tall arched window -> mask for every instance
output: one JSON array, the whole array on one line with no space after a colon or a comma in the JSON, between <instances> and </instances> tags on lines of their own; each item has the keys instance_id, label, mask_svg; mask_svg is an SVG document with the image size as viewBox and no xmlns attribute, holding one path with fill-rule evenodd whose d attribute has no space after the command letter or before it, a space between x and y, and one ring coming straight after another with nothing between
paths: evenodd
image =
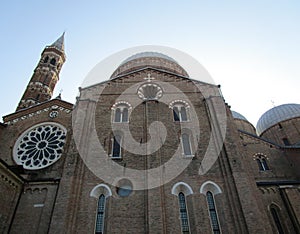
<instances>
[{"instance_id":1,"label":"tall arched window","mask_svg":"<svg viewBox=\"0 0 300 234\"><path fill-rule=\"evenodd\" d=\"M192 189L189 185L183 182L177 182L172 188L171 194L178 196L179 208L179 215L182 233L190 233L189 220L186 202L186 196L193 194L193 190Z\"/></svg>"},{"instance_id":2,"label":"tall arched window","mask_svg":"<svg viewBox=\"0 0 300 234\"><path fill-rule=\"evenodd\" d=\"M179 206L180 217L181 223L181 227L182 233L189 233L189 228L188 215L187 211L185 195L181 192L178 194Z\"/></svg>"},{"instance_id":3,"label":"tall arched window","mask_svg":"<svg viewBox=\"0 0 300 234\"><path fill-rule=\"evenodd\" d=\"M107 200L112 194L111 189L105 184L100 184L96 186L95 186L90 193L90 196L95 198L96 200L97 198L96 218L95 223L95 229L94 233L97 234L102 234L104 233L105 215L105 208Z\"/></svg>"},{"instance_id":4,"label":"tall arched window","mask_svg":"<svg viewBox=\"0 0 300 234\"><path fill-rule=\"evenodd\" d=\"M276 226L277 230L279 234L284 234L283 227L281 223L280 218L278 212L278 207L274 206L276 205L271 205L270 210L273 220Z\"/></svg>"},{"instance_id":5,"label":"tall arched window","mask_svg":"<svg viewBox=\"0 0 300 234\"><path fill-rule=\"evenodd\" d=\"M102 194L101 194L98 200L98 204L97 211L96 221L95 234L103 234L104 226L104 221L105 207L105 203L106 199L104 195Z\"/></svg>"},{"instance_id":6,"label":"tall arched window","mask_svg":"<svg viewBox=\"0 0 300 234\"><path fill-rule=\"evenodd\" d=\"M212 231L214 234L218 234L222 232L221 231L218 217L217 213L217 209L215 203L215 195L223 193L220 187L215 183L211 181L207 181L201 185L200 189L200 193L206 196L207 203L209 215Z\"/></svg>"},{"instance_id":7,"label":"tall arched window","mask_svg":"<svg viewBox=\"0 0 300 234\"><path fill-rule=\"evenodd\" d=\"M211 224L212 229L214 234L218 234L220 233L220 229L219 225L218 218L215 205L213 194L209 191L206 194L207 203L208 205L209 213Z\"/></svg>"},{"instance_id":8,"label":"tall arched window","mask_svg":"<svg viewBox=\"0 0 300 234\"><path fill-rule=\"evenodd\" d=\"M112 147L112 151L111 156L113 158L121 158L121 148L122 136L119 134L118 134L113 137Z\"/></svg>"},{"instance_id":9,"label":"tall arched window","mask_svg":"<svg viewBox=\"0 0 300 234\"><path fill-rule=\"evenodd\" d=\"M184 132L181 136L182 146L183 150L183 154L186 156L192 156L192 152L191 147L190 137L189 134L185 133Z\"/></svg>"}]
</instances>

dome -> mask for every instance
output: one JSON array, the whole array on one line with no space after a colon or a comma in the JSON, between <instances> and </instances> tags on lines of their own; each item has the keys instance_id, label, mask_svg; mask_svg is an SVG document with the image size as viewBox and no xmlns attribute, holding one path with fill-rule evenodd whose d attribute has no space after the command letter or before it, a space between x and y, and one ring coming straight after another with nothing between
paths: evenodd
<instances>
[{"instance_id":1,"label":"dome","mask_svg":"<svg viewBox=\"0 0 300 234\"><path fill-rule=\"evenodd\" d=\"M262 115L258 121L256 126L257 132L259 135L269 128L278 123L283 121L297 117L300 117L300 104L282 104L284 105L277 106L269 110Z\"/></svg>"},{"instance_id":2,"label":"dome","mask_svg":"<svg viewBox=\"0 0 300 234\"><path fill-rule=\"evenodd\" d=\"M147 68L154 68L162 70L176 74L187 78L189 77L187 72L177 63L177 61L170 57L164 54L157 52L145 51L147 52L143 52L135 54L129 57L123 61L120 65L114 72L111 77L111 79L113 79L120 76L140 69Z\"/></svg>"},{"instance_id":3,"label":"dome","mask_svg":"<svg viewBox=\"0 0 300 234\"><path fill-rule=\"evenodd\" d=\"M248 122L248 121L244 116L239 113L232 110L231 111L234 119L239 119L244 120Z\"/></svg>"},{"instance_id":4,"label":"dome","mask_svg":"<svg viewBox=\"0 0 300 234\"><path fill-rule=\"evenodd\" d=\"M142 53L138 53L133 55L129 57L120 64L122 65L132 60L138 59L140 58L151 57L160 58L172 61L173 62L177 63L174 59L164 54L156 52L140 52Z\"/></svg>"}]
</instances>

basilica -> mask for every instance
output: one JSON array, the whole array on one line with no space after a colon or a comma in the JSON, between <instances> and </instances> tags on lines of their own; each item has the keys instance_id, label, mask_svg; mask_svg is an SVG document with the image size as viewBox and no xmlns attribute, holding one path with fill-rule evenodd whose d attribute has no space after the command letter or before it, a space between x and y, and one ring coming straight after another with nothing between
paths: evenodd
<instances>
[{"instance_id":1,"label":"basilica","mask_svg":"<svg viewBox=\"0 0 300 234\"><path fill-rule=\"evenodd\" d=\"M145 51L131 55L120 63L114 71L101 82L79 88L80 93L74 104L64 101L62 96L53 97L54 88L61 78L60 72L66 60L63 35L52 44L45 46L38 63L15 111L5 116L0 124L0 233L129 233L239 233L300 233L300 104L292 103L276 106L263 114L255 127L241 114L232 110L223 97L219 86L190 77L188 70L175 59L168 55L157 51Z\"/></svg>"}]
</instances>

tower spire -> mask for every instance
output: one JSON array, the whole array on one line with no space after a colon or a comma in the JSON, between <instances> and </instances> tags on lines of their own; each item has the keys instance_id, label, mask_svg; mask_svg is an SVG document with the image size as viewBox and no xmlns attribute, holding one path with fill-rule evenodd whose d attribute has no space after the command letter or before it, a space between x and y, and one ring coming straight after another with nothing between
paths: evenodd
<instances>
[{"instance_id":1,"label":"tower spire","mask_svg":"<svg viewBox=\"0 0 300 234\"><path fill-rule=\"evenodd\" d=\"M59 74L64 63L66 59L64 48L64 39L65 31L55 42L48 46L46 46L41 55L40 60L36 67L29 83L27 87L17 108L17 111L47 101L51 99L56 84L59 79Z\"/></svg>"},{"instance_id":2,"label":"tower spire","mask_svg":"<svg viewBox=\"0 0 300 234\"><path fill-rule=\"evenodd\" d=\"M62 35L52 44L51 43L51 47L54 47L59 50L63 52L64 52L64 40L65 30Z\"/></svg>"}]
</instances>

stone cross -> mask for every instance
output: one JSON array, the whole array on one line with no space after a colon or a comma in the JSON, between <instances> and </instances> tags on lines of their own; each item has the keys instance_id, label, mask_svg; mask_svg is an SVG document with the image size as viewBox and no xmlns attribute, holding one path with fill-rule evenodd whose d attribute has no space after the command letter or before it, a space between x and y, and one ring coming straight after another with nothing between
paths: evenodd
<instances>
[{"instance_id":1,"label":"stone cross","mask_svg":"<svg viewBox=\"0 0 300 234\"><path fill-rule=\"evenodd\" d=\"M148 80L146 81L151 82L151 80L152 80L156 79L150 76L152 75L149 73L148 73L147 77L144 78L144 80Z\"/></svg>"}]
</instances>

